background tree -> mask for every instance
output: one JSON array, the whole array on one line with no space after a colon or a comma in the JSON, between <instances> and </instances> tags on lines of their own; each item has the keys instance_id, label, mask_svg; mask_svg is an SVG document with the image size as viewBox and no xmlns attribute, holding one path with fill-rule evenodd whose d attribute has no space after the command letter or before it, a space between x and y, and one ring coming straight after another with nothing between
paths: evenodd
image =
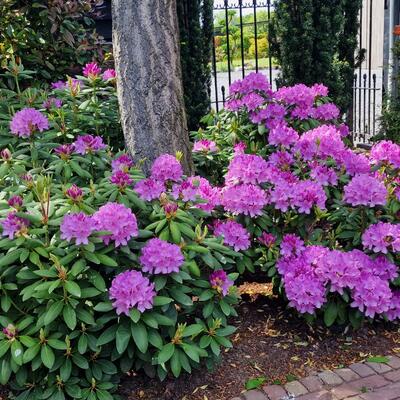
<instances>
[{"instance_id":1,"label":"background tree","mask_svg":"<svg viewBox=\"0 0 400 400\"><path fill-rule=\"evenodd\" d=\"M275 11L271 29L272 44L271 51L281 67L280 84L291 85L301 82L307 84L322 82L329 87L331 96L344 112L351 109L352 87L352 79L355 63L354 55L357 48L358 14L362 0L332 0L328 2L324 0L278 0L275 4Z\"/></svg>"},{"instance_id":2,"label":"background tree","mask_svg":"<svg viewBox=\"0 0 400 400\"><path fill-rule=\"evenodd\" d=\"M210 111L210 96L211 74L210 66L212 51L213 29L213 0L177 0L177 5L180 33L181 55L182 74L183 78L184 96L189 130L195 130L198 128L200 119Z\"/></svg>"},{"instance_id":3,"label":"background tree","mask_svg":"<svg viewBox=\"0 0 400 400\"><path fill-rule=\"evenodd\" d=\"M127 148L136 160L144 160L144 167L147 172L152 161L162 153L173 154L179 150L183 153L182 163L187 173L192 171L191 155L184 104L180 58L178 20L175 0L155 0L151 2L144 0L114 0L112 4L113 22L113 45L122 125Z\"/></svg>"}]
</instances>

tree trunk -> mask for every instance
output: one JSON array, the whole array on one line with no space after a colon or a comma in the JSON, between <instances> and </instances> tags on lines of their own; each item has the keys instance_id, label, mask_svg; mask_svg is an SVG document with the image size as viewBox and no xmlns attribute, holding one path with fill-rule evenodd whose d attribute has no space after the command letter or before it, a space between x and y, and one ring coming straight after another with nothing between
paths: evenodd
<instances>
[{"instance_id":1,"label":"tree trunk","mask_svg":"<svg viewBox=\"0 0 400 400\"><path fill-rule=\"evenodd\" d=\"M174 154L178 151L183 152L182 164L186 173L192 173L191 152L184 105L180 59L179 36L176 7L176 0L112 0L113 26L113 50L117 75L118 94L122 125L127 148L136 161L144 159L144 169L147 173L153 160L161 154L165 153Z\"/></svg>"}]
</instances>

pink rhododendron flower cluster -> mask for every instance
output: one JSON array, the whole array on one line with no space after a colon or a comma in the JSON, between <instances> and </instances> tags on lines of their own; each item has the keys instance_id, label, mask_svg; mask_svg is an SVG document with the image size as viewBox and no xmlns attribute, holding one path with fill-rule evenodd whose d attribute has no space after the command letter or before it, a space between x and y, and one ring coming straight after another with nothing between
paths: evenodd
<instances>
[{"instance_id":1,"label":"pink rhododendron flower cluster","mask_svg":"<svg viewBox=\"0 0 400 400\"><path fill-rule=\"evenodd\" d=\"M153 300L156 295L154 283L151 283L148 278L144 277L140 271L130 270L119 274L113 279L109 292L110 299L114 300L113 305L118 315L123 314L129 317L131 308L135 308L143 313L144 311L153 307Z\"/></svg>"},{"instance_id":2,"label":"pink rhododendron flower cluster","mask_svg":"<svg viewBox=\"0 0 400 400\"><path fill-rule=\"evenodd\" d=\"M369 249L377 253L381 252L385 254L389 251L400 252L400 226L398 223L397 225L389 223L378 222L377 224L370 225L367 230L363 233L362 237L362 241L364 248Z\"/></svg>"},{"instance_id":3,"label":"pink rhododendron flower cluster","mask_svg":"<svg viewBox=\"0 0 400 400\"><path fill-rule=\"evenodd\" d=\"M105 81L109 80L117 78L116 77L116 71L113 69L106 69L103 73L102 77Z\"/></svg>"},{"instance_id":4,"label":"pink rhododendron flower cluster","mask_svg":"<svg viewBox=\"0 0 400 400\"><path fill-rule=\"evenodd\" d=\"M17 210L18 210L22 207L23 203L23 201L22 197L18 195L15 195L11 197L10 198L7 203L8 203L9 206L14 208Z\"/></svg>"},{"instance_id":5,"label":"pink rhododendron flower cluster","mask_svg":"<svg viewBox=\"0 0 400 400\"><path fill-rule=\"evenodd\" d=\"M66 190L66 196L70 199L75 203L79 203L82 199L83 195L83 191L79 187L74 184L71 187Z\"/></svg>"},{"instance_id":6,"label":"pink rhododendron flower cluster","mask_svg":"<svg viewBox=\"0 0 400 400\"><path fill-rule=\"evenodd\" d=\"M11 239L22 236L26 235L28 231L29 222L27 219L19 217L15 214L15 211L11 211L13 212L8 213L5 219L2 220L1 223L3 230L2 235L7 236Z\"/></svg>"},{"instance_id":7,"label":"pink rhododendron flower cluster","mask_svg":"<svg viewBox=\"0 0 400 400\"><path fill-rule=\"evenodd\" d=\"M74 151L75 150L75 146L72 144L64 144L55 148L54 151L61 159L65 160L69 159L71 155Z\"/></svg>"},{"instance_id":8,"label":"pink rhododendron flower cluster","mask_svg":"<svg viewBox=\"0 0 400 400\"><path fill-rule=\"evenodd\" d=\"M15 113L10 123L10 129L12 134L17 136L24 137L29 137L36 132L42 132L45 130L49 129L49 123L47 118L39 111L35 109L31 108L25 108Z\"/></svg>"},{"instance_id":9,"label":"pink rhododendron flower cluster","mask_svg":"<svg viewBox=\"0 0 400 400\"><path fill-rule=\"evenodd\" d=\"M128 154L124 154L112 160L112 171L115 172L119 170L125 172L129 172L129 169L133 167L133 161L130 156L126 155Z\"/></svg>"},{"instance_id":10,"label":"pink rhododendron flower cluster","mask_svg":"<svg viewBox=\"0 0 400 400\"><path fill-rule=\"evenodd\" d=\"M129 175L129 174L121 170L117 170L112 174L110 178L110 182L115 185L119 187L117 188L123 189L133 184L133 180Z\"/></svg>"},{"instance_id":11,"label":"pink rhododendron flower cluster","mask_svg":"<svg viewBox=\"0 0 400 400\"><path fill-rule=\"evenodd\" d=\"M371 149L370 156L373 162L377 164L383 163L392 164L396 168L400 168L400 145L394 143L390 141L380 141L374 145Z\"/></svg>"},{"instance_id":12,"label":"pink rhododendron flower cluster","mask_svg":"<svg viewBox=\"0 0 400 400\"><path fill-rule=\"evenodd\" d=\"M270 248L275 244L276 240L275 236L272 234L265 232L263 232L262 235L257 238L258 241L263 245L269 248Z\"/></svg>"},{"instance_id":13,"label":"pink rhododendron flower cluster","mask_svg":"<svg viewBox=\"0 0 400 400\"><path fill-rule=\"evenodd\" d=\"M224 222L218 221L216 223L214 232L215 236L223 236L225 245L226 244L233 247L236 251L243 250L247 250L250 246L250 235L248 231L240 224L233 220L229 220Z\"/></svg>"},{"instance_id":14,"label":"pink rhododendron flower cluster","mask_svg":"<svg viewBox=\"0 0 400 400\"><path fill-rule=\"evenodd\" d=\"M388 193L384 184L372 176L360 174L354 177L344 188L344 195L343 200L348 203L354 206L362 205L372 207L379 205L386 205Z\"/></svg>"},{"instance_id":15,"label":"pink rhododendron flower cluster","mask_svg":"<svg viewBox=\"0 0 400 400\"><path fill-rule=\"evenodd\" d=\"M129 208L122 204L113 202L109 202L99 208L99 209L93 216L93 218L96 223L96 229L102 231L108 231L112 233L102 237L104 242L108 245L111 240L115 242L115 247L122 245L127 245L128 240L138 235L138 230L136 217Z\"/></svg>"},{"instance_id":16,"label":"pink rhododendron flower cluster","mask_svg":"<svg viewBox=\"0 0 400 400\"><path fill-rule=\"evenodd\" d=\"M95 79L97 77L101 74L101 68L94 62L90 63L87 63L83 69L83 75L91 79Z\"/></svg>"},{"instance_id":17,"label":"pink rhododendron flower cluster","mask_svg":"<svg viewBox=\"0 0 400 400\"><path fill-rule=\"evenodd\" d=\"M61 107L63 103L61 99L51 97L49 98L43 102L42 107L48 110L49 110L52 108L61 108Z\"/></svg>"},{"instance_id":18,"label":"pink rhododendron flower cluster","mask_svg":"<svg viewBox=\"0 0 400 400\"><path fill-rule=\"evenodd\" d=\"M79 136L73 144L75 152L82 155L89 154L93 153L106 148L106 146L103 141L103 140L100 136L86 135L82 135L84 136Z\"/></svg>"},{"instance_id":19,"label":"pink rhododendron flower cluster","mask_svg":"<svg viewBox=\"0 0 400 400\"><path fill-rule=\"evenodd\" d=\"M231 184L239 183L252 184L262 183L267 181L266 169L268 171L268 165L266 161L261 157L256 155L246 154L239 154L234 157L230 163L228 168L228 172L225 177L226 183Z\"/></svg>"},{"instance_id":20,"label":"pink rhododendron flower cluster","mask_svg":"<svg viewBox=\"0 0 400 400\"><path fill-rule=\"evenodd\" d=\"M376 315L382 315L390 310L392 299L392 293L389 283L398 276L397 267L382 255L374 260L358 249L347 252L332 250L322 246L305 246L303 241L295 235L284 235L281 245L281 257L278 261L277 268L283 279L286 293L291 305L301 313L313 313L327 301L327 294L328 290L342 294L346 291L350 294L353 300L351 306L357 308L367 316L372 318Z\"/></svg>"},{"instance_id":21,"label":"pink rhododendron flower cluster","mask_svg":"<svg viewBox=\"0 0 400 400\"><path fill-rule=\"evenodd\" d=\"M164 183L167 181L180 181L183 174L182 166L178 160L173 155L165 154L158 157L154 162L151 169L151 177L156 180Z\"/></svg>"},{"instance_id":22,"label":"pink rhododendron flower cluster","mask_svg":"<svg viewBox=\"0 0 400 400\"><path fill-rule=\"evenodd\" d=\"M66 240L71 241L75 238L75 243L78 245L82 244L87 245L89 242L88 238L93 232L96 228L96 222L92 217L87 215L82 212L77 213L69 214L64 216L63 220L60 226L61 238Z\"/></svg>"},{"instance_id":23,"label":"pink rhododendron flower cluster","mask_svg":"<svg viewBox=\"0 0 400 400\"><path fill-rule=\"evenodd\" d=\"M134 190L139 194L141 199L149 201L159 198L162 193L166 190L165 185L163 182L156 180L152 178L147 178L136 183Z\"/></svg>"},{"instance_id":24,"label":"pink rhododendron flower cluster","mask_svg":"<svg viewBox=\"0 0 400 400\"><path fill-rule=\"evenodd\" d=\"M288 147L294 144L298 141L299 137L298 133L292 128L284 124L280 124L270 130L268 137L268 141L270 145L278 146L282 145L283 146Z\"/></svg>"},{"instance_id":25,"label":"pink rhododendron flower cluster","mask_svg":"<svg viewBox=\"0 0 400 400\"><path fill-rule=\"evenodd\" d=\"M217 147L215 142L211 140L206 139L202 139L200 140L195 142L193 146L193 150L191 150L195 153L200 152L206 152L204 153L212 152L216 152L218 151L218 147Z\"/></svg>"},{"instance_id":26,"label":"pink rhododendron flower cluster","mask_svg":"<svg viewBox=\"0 0 400 400\"><path fill-rule=\"evenodd\" d=\"M233 286L233 281L229 279L225 271L223 270L217 270L210 274L209 279L212 288L216 290L224 296L225 296L229 293L229 289Z\"/></svg>"},{"instance_id":27,"label":"pink rhododendron flower cluster","mask_svg":"<svg viewBox=\"0 0 400 400\"><path fill-rule=\"evenodd\" d=\"M163 274L178 273L184 261L184 257L179 246L175 244L172 244L157 238L149 240L143 248L139 260L142 267L142 271L152 274Z\"/></svg>"}]
</instances>

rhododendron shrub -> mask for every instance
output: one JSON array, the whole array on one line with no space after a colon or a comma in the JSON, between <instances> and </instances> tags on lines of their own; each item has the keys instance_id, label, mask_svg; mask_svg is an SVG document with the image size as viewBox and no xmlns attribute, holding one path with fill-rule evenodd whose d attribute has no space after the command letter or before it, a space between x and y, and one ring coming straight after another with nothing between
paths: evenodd
<instances>
[{"instance_id":1,"label":"rhododendron shrub","mask_svg":"<svg viewBox=\"0 0 400 400\"><path fill-rule=\"evenodd\" d=\"M236 329L227 320L236 314L235 263L243 256L225 243L222 236L213 234L204 222L219 203L219 192L202 177L184 177L179 160L172 155L162 155L154 163L151 176L146 179L136 166L138 161L123 153L114 154L99 133L80 130L60 133L50 110L29 111L10 116L9 129L2 132L1 143L8 143L0 150L0 235L0 384L7 384L22 399L111 399L116 396L119 377L131 370L140 370L152 377L163 379L169 374L176 376L205 364L211 366L218 358L224 347L232 347L229 337ZM84 72L88 80L102 79L99 70L90 64ZM108 73L107 81L114 79Z\"/></svg>"},{"instance_id":2,"label":"rhododendron shrub","mask_svg":"<svg viewBox=\"0 0 400 400\"><path fill-rule=\"evenodd\" d=\"M329 102L327 89L322 85L285 87L272 91L265 77L259 74L250 74L242 80L233 83L224 110L214 116L208 116L210 127L195 134L194 157L200 171L211 177L218 186L220 201L213 213L214 234L222 236L224 243L244 255L237 263L239 272L257 272L257 279L273 280L276 292L282 294L289 304L310 321L321 315L328 326L334 323L359 325L364 318L396 320L400 317L398 268L400 264L400 146L389 141L377 142L369 152L351 148L346 138L349 131L340 121L337 107ZM212 141L214 152L200 145Z\"/></svg>"}]
</instances>

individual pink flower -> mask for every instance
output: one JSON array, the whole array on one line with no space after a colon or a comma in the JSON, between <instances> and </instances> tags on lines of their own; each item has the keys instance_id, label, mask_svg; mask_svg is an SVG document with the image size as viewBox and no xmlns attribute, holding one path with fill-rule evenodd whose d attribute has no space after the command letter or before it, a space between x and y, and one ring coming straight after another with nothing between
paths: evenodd
<instances>
[{"instance_id":1,"label":"individual pink flower","mask_svg":"<svg viewBox=\"0 0 400 400\"><path fill-rule=\"evenodd\" d=\"M247 109L249 111L253 111L255 110L262 105L265 101L264 97L263 97L256 93L251 93L244 95L242 99L241 99L243 104Z\"/></svg>"},{"instance_id":2,"label":"individual pink flower","mask_svg":"<svg viewBox=\"0 0 400 400\"><path fill-rule=\"evenodd\" d=\"M64 160L68 160L73 152L74 152L75 148L73 144L63 144L65 145L61 145L55 148L54 151L60 158Z\"/></svg>"},{"instance_id":3,"label":"individual pink flower","mask_svg":"<svg viewBox=\"0 0 400 400\"><path fill-rule=\"evenodd\" d=\"M354 152L354 151L350 149L345 149L347 150L343 151L338 162L344 165L346 170L347 174L353 176L357 174L368 174L371 170L371 166L369 161L367 157L363 154L358 154Z\"/></svg>"},{"instance_id":4,"label":"individual pink flower","mask_svg":"<svg viewBox=\"0 0 400 400\"><path fill-rule=\"evenodd\" d=\"M292 207L297 207L299 213L309 214L312 208L316 206L321 209L325 209L326 208L325 204L327 199L326 193L320 184L310 181L301 181L293 185L291 195L292 199L291 203Z\"/></svg>"},{"instance_id":5,"label":"individual pink flower","mask_svg":"<svg viewBox=\"0 0 400 400\"><path fill-rule=\"evenodd\" d=\"M159 198L162 193L166 190L164 183L160 181L151 178L147 178L140 181L135 184L134 190L138 193L140 198L144 200L150 201Z\"/></svg>"},{"instance_id":6,"label":"individual pink flower","mask_svg":"<svg viewBox=\"0 0 400 400\"><path fill-rule=\"evenodd\" d=\"M380 141L374 145L371 149L370 156L373 162L377 164L381 163L384 164L392 164L396 168L400 168L400 145L394 143L390 141Z\"/></svg>"},{"instance_id":7,"label":"individual pink flower","mask_svg":"<svg viewBox=\"0 0 400 400\"><path fill-rule=\"evenodd\" d=\"M304 248L305 250L304 241L294 234L286 234L285 236L284 234L280 247L280 254L285 257L296 256L300 255L303 252Z\"/></svg>"},{"instance_id":8,"label":"individual pink flower","mask_svg":"<svg viewBox=\"0 0 400 400\"><path fill-rule=\"evenodd\" d=\"M393 291L389 309L386 313L387 318L391 321L392 321L396 320L400 318L400 290L395 290L397 291Z\"/></svg>"},{"instance_id":9,"label":"individual pink flower","mask_svg":"<svg viewBox=\"0 0 400 400\"><path fill-rule=\"evenodd\" d=\"M235 156L239 154L244 154L245 149L246 151L246 147L247 147L245 143L241 141L241 142L235 144L234 147L234 152Z\"/></svg>"},{"instance_id":10,"label":"individual pink flower","mask_svg":"<svg viewBox=\"0 0 400 400\"><path fill-rule=\"evenodd\" d=\"M172 155L165 154L160 156L155 160L151 169L151 178L163 182L163 183L169 180L174 181L180 181L183 174L182 166L178 160Z\"/></svg>"},{"instance_id":11,"label":"individual pink flower","mask_svg":"<svg viewBox=\"0 0 400 400\"><path fill-rule=\"evenodd\" d=\"M0 156L3 161L9 161L12 157L12 155L9 149L7 148L0 150Z\"/></svg>"},{"instance_id":12,"label":"individual pink flower","mask_svg":"<svg viewBox=\"0 0 400 400\"><path fill-rule=\"evenodd\" d=\"M311 163L310 166L310 177L312 178L322 186L326 186L330 185L334 186L336 185L338 181L338 177L334 169L328 167L324 165L321 165L316 162L317 163Z\"/></svg>"},{"instance_id":13,"label":"individual pink flower","mask_svg":"<svg viewBox=\"0 0 400 400\"><path fill-rule=\"evenodd\" d=\"M103 142L103 140L100 136L86 135L82 135L84 136L79 136L74 143L73 142L75 152L82 155L89 154L93 153L106 148L106 146Z\"/></svg>"},{"instance_id":14,"label":"individual pink flower","mask_svg":"<svg viewBox=\"0 0 400 400\"><path fill-rule=\"evenodd\" d=\"M175 216L178 209L179 208L177 204L173 202L169 202L165 204L164 203L163 207L165 214L167 218L171 218L171 217Z\"/></svg>"},{"instance_id":15,"label":"individual pink flower","mask_svg":"<svg viewBox=\"0 0 400 400\"><path fill-rule=\"evenodd\" d=\"M312 110L311 116L316 119L320 120L327 121L338 118L340 114L340 110L339 109L335 104L331 103L327 103L318 106Z\"/></svg>"},{"instance_id":16,"label":"individual pink flower","mask_svg":"<svg viewBox=\"0 0 400 400\"><path fill-rule=\"evenodd\" d=\"M15 214L15 211L11 211L6 217L6 218L1 221L1 224L3 229L2 236L8 236L10 240L16 238L14 237L26 236L28 230L29 222L27 219L19 217Z\"/></svg>"},{"instance_id":17,"label":"individual pink flower","mask_svg":"<svg viewBox=\"0 0 400 400\"><path fill-rule=\"evenodd\" d=\"M102 239L107 246L111 240L115 242L115 247L122 245L126 245L131 238L138 235L138 230L136 217L129 208L122 204L113 202L109 202L99 208L99 210L92 216L97 225L96 226L97 230L112 232L110 233L112 234L103 236Z\"/></svg>"},{"instance_id":18,"label":"individual pink flower","mask_svg":"<svg viewBox=\"0 0 400 400\"><path fill-rule=\"evenodd\" d=\"M354 206L362 205L372 207L379 205L386 205L388 193L383 183L373 177L363 174L355 176L344 188L344 195L343 200L348 203Z\"/></svg>"},{"instance_id":19,"label":"individual pink flower","mask_svg":"<svg viewBox=\"0 0 400 400\"><path fill-rule=\"evenodd\" d=\"M2 333L5 335L8 340L12 340L16 338L18 334L18 329L12 324L8 324L7 327L6 327L2 329Z\"/></svg>"},{"instance_id":20,"label":"individual pink flower","mask_svg":"<svg viewBox=\"0 0 400 400\"><path fill-rule=\"evenodd\" d=\"M53 108L61 108L62 104L63 104L61 99L50 97L44 101L42 105L45 109L49 110Z\"/></svg>"},{"instance_id":21,"label":"individual pink flower","mask_svg":"<svg viewBox=\"0 0 400 400\"><path fill-rule=\"evenodd\" d=\"M269 248L273 247L276 241L276 239L274 235L266 232L263 232L261 236L256 239L263 245Z\"/></svg>"},{"instance_id":22,"label":"individual pink flower","mask_svg":"<svg viewBox=\"0 0 400 400\"><path fill-rule=\"evenodd\" d=\"M74 184L66 190L66 196L75 203L79 203L82 200L83 196L83 191L79 187Z\"/></svg>"},{"instance_id":23,"label":"individual pink flower","mask_svg":"<svg viewBox=\"0 0 400 400\"><path fill-rule=\"evenodd\" d=\"M133 166L133 162L131 158L131 157L126 154L123 154L113 160L112 161L112 171L115 172L119 170L125 172L129 172L130 168L134 167Z\"/></svg>"},{"instance_id":24,"label":"individual pink flower","mask_svg":"<svg viewBox=\"0 0 400 400\"><path fill-rule=\"evenodd\" d=\"M116 77L116 71L113 69L106 69L103 73L102 77L104 81L115 79Z\"/></svg>"},{"instance_id":25,"label":"individual pink flower","mask_svg":"<svg viewBox=\"0 0 400 400\"><path fill-rule=\"evenodd\" d=\"M23 204L23 200L21 196L17 195L15 195L11 197L10 198L8 201L8 205L11 207L15 208L16 210L20 210Z\"/></svg>"},{"instance_id":26,"label":"individual pink flower","mask_svg":"<svg viewBox=\"0 0 400 400\"><path fill-rule=\"evenodd\" d=\"M101 73L101 68L94 62L90 63L87 63L83 69L83 75L91 79L94 79L98 77Z\"/></svg>"},{"instance_id":27,"label":"individual pink flower","mask_svg":"<svg viewBox=\"0 0 400 400\"><path fill-rule=\"evenodd\" d=\"M222 204L226 210L236 215L240 214L247 215L254 217L262 214L263 207L268 203L265 191L258 186L251 184L241 184L234 186L226 186L222 192Z\"/></svg>"},{"instance_id":28,"label":"individual pink flower","mask_svg":"<svg viewBox=\"0 0 400 400\"><path fill-rule=\"evenodd\" d=\"M146 310L153 308L153 300L156 295L154 283L151 283L148 278L144 277L140 271L130 270L119 274L113 279L109 292L110 299L114 300L113 305L118 315L123 314L129 317L131 309L135 308L142 313Z\"/></svg>"},{"instance_id":29,"label":"individual pink flower","mask_svg":"<svg viewBox=\"0 0 400 400\"><path fill-rule=\"evenodd\" d=\"M212 152L216 152L218 151L218 147L217 147L215 142L211 140L206 139L202 139L200 140L195 142L193 146L193 150L191 150L195 153L201 152L205 153Z\"/></svg>"},{"instance_id":30,"label":"individual pink flower","mask_svg":"<svg viewBox=\"0 0 400 400\"><path fill-rule=\"evenodd\" d=\"M124 189L129 186L133 185L133 180L128 173L124 172L120 170L117 170L112 174L110 178L110 182L115 185L120 189Z\"/></svg>"},{"instance_id":31,"label":"individual pink flower","mask_svg":"<svg viewBox=\"0 0 400 400\"><path fill-rule=\"evenodd\" d=\"M240 224L231 220L223 222L217 222L214 232L215 236L223 236L224 240L224 244L231 246L237 251L242 250L247 250L250 246L250 235L248 231Z\"/></svg>"},{"instance_id":32,"label":"individual pink flower","mask_svg":"<svg viewBox=\"0 0 400 400\"><path fill-rule=\"evenodd\" d=\"M49 123L47 118L40 112L32 108L25 108L15 113L10 123L10 127L12 134L17 136L24 137L28 137L37 132L42 132L45 130L49 129Z\"/></svg>"},{"instance_id":33,"label":"individual pink flower","mask_svg":"<svg viewBox=\"0 0 400 400\"><path fill-rule=\"evenodd\" d=\"M75 239L75 243L78 245L82 244L87 245L89 242L88 238L93 232L96 226L95 222L92 217L87 215L82 212L77 213L69 214L64 216L63 220L60 226L61 236L60 234L61 239L72 241L72 239Z\"/></svg>"},{"instance_id":34,"label":"individual pink flower","mask_svg":"<svg viewBox=\"0 0 400 400\"><path fill-rule=\"evenodd\" d=\"M142 267L142 271L152 274L163 274L178 273L184 261L184 257L179 246L175 244L172 244L157 238L155 238L148 241L142 249L139 261Z\"/></svg>"},{"instance_id":35,"label":"individual pink flower","mask_svg":"<svg viewBox=\"0 0 400 400\"><path fill-rule=\"evenodd\" d=\"M385 254L389 251L400 252L400 225L388 223L379 222L376 224L370 225L367 230L363 233L362 237L362 241L364 248L370 249L376 253L380 252Z\"/></svg>"},{"instance_id":36,"label":"individual pink flower","mask_svg":"<svg viewBox=\"0 0 400 400\"><path fill-rule=\"evenodd\" d=\"M212 288L216 290L218 290L216 291L224 296L226 296L229 292L230 288L233 286L234 282L228 278L227 273L223 270L216 270L210 274L209 279Z\"/></svg>"}]
</instances>

